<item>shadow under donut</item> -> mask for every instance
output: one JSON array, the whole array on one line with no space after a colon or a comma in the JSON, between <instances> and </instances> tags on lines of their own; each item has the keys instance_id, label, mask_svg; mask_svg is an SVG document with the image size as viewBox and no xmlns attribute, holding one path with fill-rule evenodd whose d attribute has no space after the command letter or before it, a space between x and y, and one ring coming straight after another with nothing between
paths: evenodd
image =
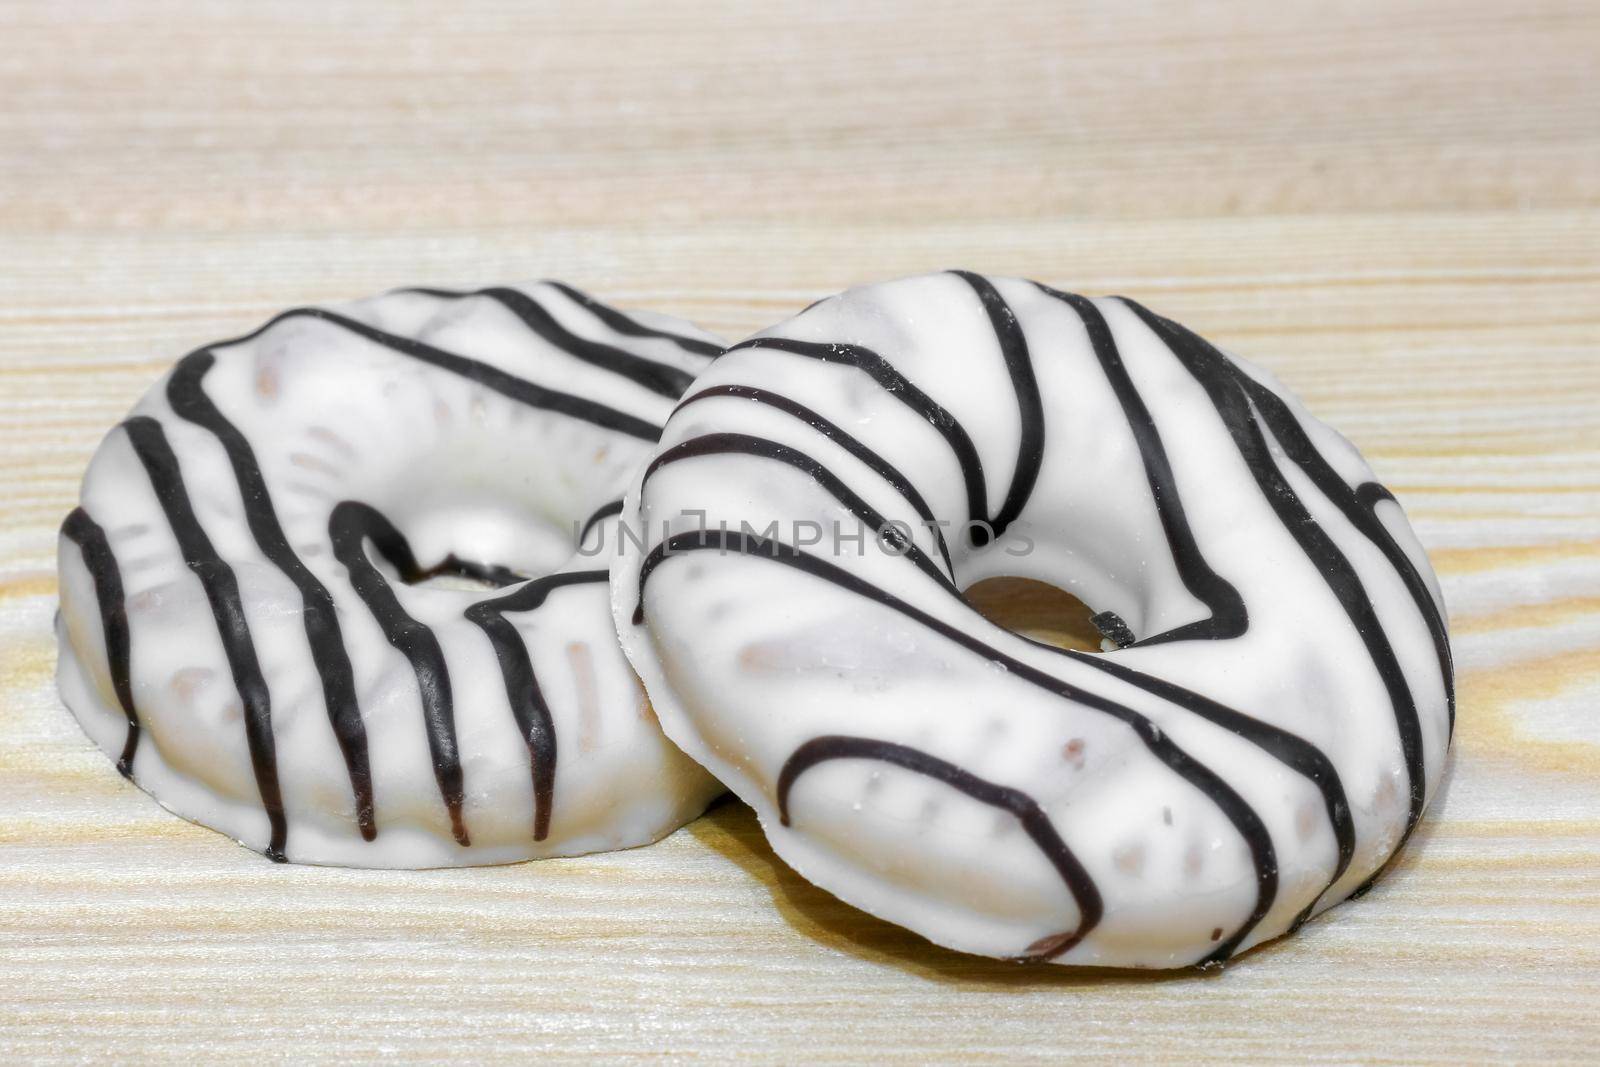
<instances>
[{"instance_id":1,"label":"shadow under donut","mask_svg":"<svg viewBox=\"0 0 1600 1067\"><path fill-rule=\"evenodd\" d=\"M767 888L781 917L789 926L818 943L865 961L886 964L930 981L996 987L1041 987L1064 988L1216 977L1221 971L1155 971L1103 968L1073 968L1015 962L965 954L938 946L914 933L855 908L809 882L782 862L767 843L752 809L728 796L686 828L699 842L728 859Z\"/></svg>"}]
</instances>

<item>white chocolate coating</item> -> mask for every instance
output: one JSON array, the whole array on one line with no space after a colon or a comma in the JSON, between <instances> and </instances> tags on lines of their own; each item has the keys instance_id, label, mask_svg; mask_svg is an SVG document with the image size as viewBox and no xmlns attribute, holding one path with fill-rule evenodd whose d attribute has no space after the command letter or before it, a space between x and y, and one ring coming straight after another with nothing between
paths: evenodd
<instances>
[{"instance_id":1,"label":"white chocolate coating","mask_svg":"<svg viewBox=\"0 0 1600 1067\"><path fill-rule=\"evenodd\" d=\"M721 346L692 325L658 316L626 316L556 282L470 294L402 290L337 308L289 311L249 336L193 352L158 382L96 452L60 543L59 689L88 734L165 807L280 860L367 867L420 867L504 862L635 846L655 840L698 814L721 787L662 737L649 703L615 642L596 528L616 525L615 506L683 388ZM580 553L577 531L598 512Z\"/></svg>"},{"instance_id":2,"label":"white chocolate coating","mask_svg":"<svg viewBox=\"0 0 1600 1067\"><path fill-rule=\"evenodd\" d=\"M1449 653L1436 579L1404 516L1350 443L1312 417L1269 376L1126 300L1078 298L1022 281L946 272L849 290L733 348L695 381L623 508L644 543L612 564L613 609L623 641L669 736L755 808L776 851L807 878L859 907L961 951L1086 965L1166 967L1216 963L1287 930L1359 889L1398 849L1440 779L1453 723ZM1041 580L1071 592L1092 608L1115 650L1092 655L1047 648L985 620L958 592L1000 574ZM870 533L897 519L911 535L882 551ZM995 533L982 545L958 529L975 519ZM832 532L869 528L865 548ZM948 522L941 544L926 519Z\"/></svg>"}]
</instances>

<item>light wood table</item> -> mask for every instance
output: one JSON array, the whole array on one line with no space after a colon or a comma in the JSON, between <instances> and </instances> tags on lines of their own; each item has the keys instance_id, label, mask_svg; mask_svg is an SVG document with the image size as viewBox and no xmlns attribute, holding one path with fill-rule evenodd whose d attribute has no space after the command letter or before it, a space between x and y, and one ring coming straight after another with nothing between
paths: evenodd
<instances>
[{"instance_id":1,"label":"light wood table","mask_svg":"<svg viewBox=\"0 0 1600 1067\"><path fill-rule=\"evenodd\" d=\"M0 5L0 1017L0 1058L363 1058L699 1054L713 1059L922 1061L931 1059L1594 1060L1600 1056L1600 66L1600 9L1591 3L1112 4L1070 11L1058 3L741 4L7 3ZM1163 977L1024 968L946 953L837 903L776 862L744 808L727 803L657 847L626 854L483 870L381 873L279 867L157 809L86 742L53 691L54 535L96 441L175 356L298 302L347 298L406 283L464 284L557 275L624 304L659 307L738 336L851 282L952 265L1035 277L1085 292L1127 291L1271 368L1359 444L1411 513L1445 583L1460 671L1460 725L1447 783L1403 861L1372 893L1217 973Z\"/></svg>"}]
</instances>

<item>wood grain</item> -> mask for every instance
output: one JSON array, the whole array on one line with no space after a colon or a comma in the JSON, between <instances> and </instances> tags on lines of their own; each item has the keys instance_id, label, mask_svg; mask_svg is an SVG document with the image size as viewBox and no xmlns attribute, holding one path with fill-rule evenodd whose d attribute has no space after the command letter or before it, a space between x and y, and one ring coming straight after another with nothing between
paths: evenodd
<instances>
[{"instance_id":1,"label":"wood grain","mask_svg":"<svg viewBox=\"0 0 1600 1067\"><path fill-rule=\"evenodd\" d=\"M1594 1062L1600 1042L1600 425L1600 8L1574 2L1091 6L1031 3L642 4L6 3L0 12L0 874L0 1051L6 1060L701 1056L717 1060L1154 1059ZM1027 969L945 953L837 903L778 864L744 809L727 803L659 846L626 854L487 870L380 873L273 867L211 833L176 821L119 778L59 705L53 684L54 534L96 441L171 360L195 343L247 329L280 307L418 282L461 284L557 275L624 303L660 307L737 336L847 283L948 265L1032 276L1085 292L1127 291L1271 368L1362 447L1412 515L1445 583L1460 671L1460 724L1447 784L1399 867L1370 894L1219 972L1165 977Z\"/></svg>"}]
</instances>

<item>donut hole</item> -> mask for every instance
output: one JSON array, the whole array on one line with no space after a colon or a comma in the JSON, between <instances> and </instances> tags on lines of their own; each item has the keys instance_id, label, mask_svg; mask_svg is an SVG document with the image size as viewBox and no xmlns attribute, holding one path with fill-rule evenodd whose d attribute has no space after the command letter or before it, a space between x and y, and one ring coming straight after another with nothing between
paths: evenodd
<instances>
[{"instance_id":1,"label":"donut hole","mask_svg":"<svg viewBox=\"0 0 1600 1067\"><path fill-rule=\"evenodd\" d=\"M502 500L474 503L454 496L447 502L422 498L388 511L373 508L398 536L400 544L370 535L362 541L366 558L392 581L415 587L460 592L490 591L556 572L574 552L571 536L543 517L526 513Z\"/></svg>"},{"instance_id":2,"label":"donut hole","mask_svg":"<svg viewBox=\"0 0 1600 1067\"><path fill-rule=\"evenodd\" d=\"M552 574L568 563L577 550L577 534L583 520L605 501L558 465L529 463L526 456L548 452L548 442L509 434L495 438L466 429L444 440L420 442L416 449L395 455L391 462L361 470L349 486L353 498L378 512L401 538L410 553L386 551L368 540L366 554L389 578L419 588L481 592Z\"/></svg>"},{"instance_id":3,"label":"donut hole","mask_svg":"<svg viewBox=\"0 0 1600 1067\"><path fill-rule=\"evenodd\" d=\"M964 594L969 604L989 621L1019 635L1057 647L1094 652L1102 651L1102 633L1092 621L1096 613L1075 596L1051 584L1029 578L1002 576L983 579L966 589Z\"/></svg>"},{"instance_id":4,"label":"donut hole","mask_svg":"<svg viewBox=\"0 0 1600 1067\"><path fill-rule=\"evenodd\" d=\"M503 500L474 502L454 497L448 501L428 502L395 521L412 546L420 570L400 577L409 584L458 589L491 589L550 574L564 564L574 551L572 531L560 529L555 522Z\"/></svg>"},{"instance_id":5,"label":"donut hole","mask_svg":"<svg viewBox=\"0 0 1600 1067\"><path fill-rule=\"evenodd\" d=\"M367 560L391 583L432 590L479 593L493 591L537 576L493 560L476 558L474 554L463 556L451 551L436 557L417 554L409 557L402 551L391 551L374 539L366 538L362 547Z\"/></svg>"}]
</instances>

